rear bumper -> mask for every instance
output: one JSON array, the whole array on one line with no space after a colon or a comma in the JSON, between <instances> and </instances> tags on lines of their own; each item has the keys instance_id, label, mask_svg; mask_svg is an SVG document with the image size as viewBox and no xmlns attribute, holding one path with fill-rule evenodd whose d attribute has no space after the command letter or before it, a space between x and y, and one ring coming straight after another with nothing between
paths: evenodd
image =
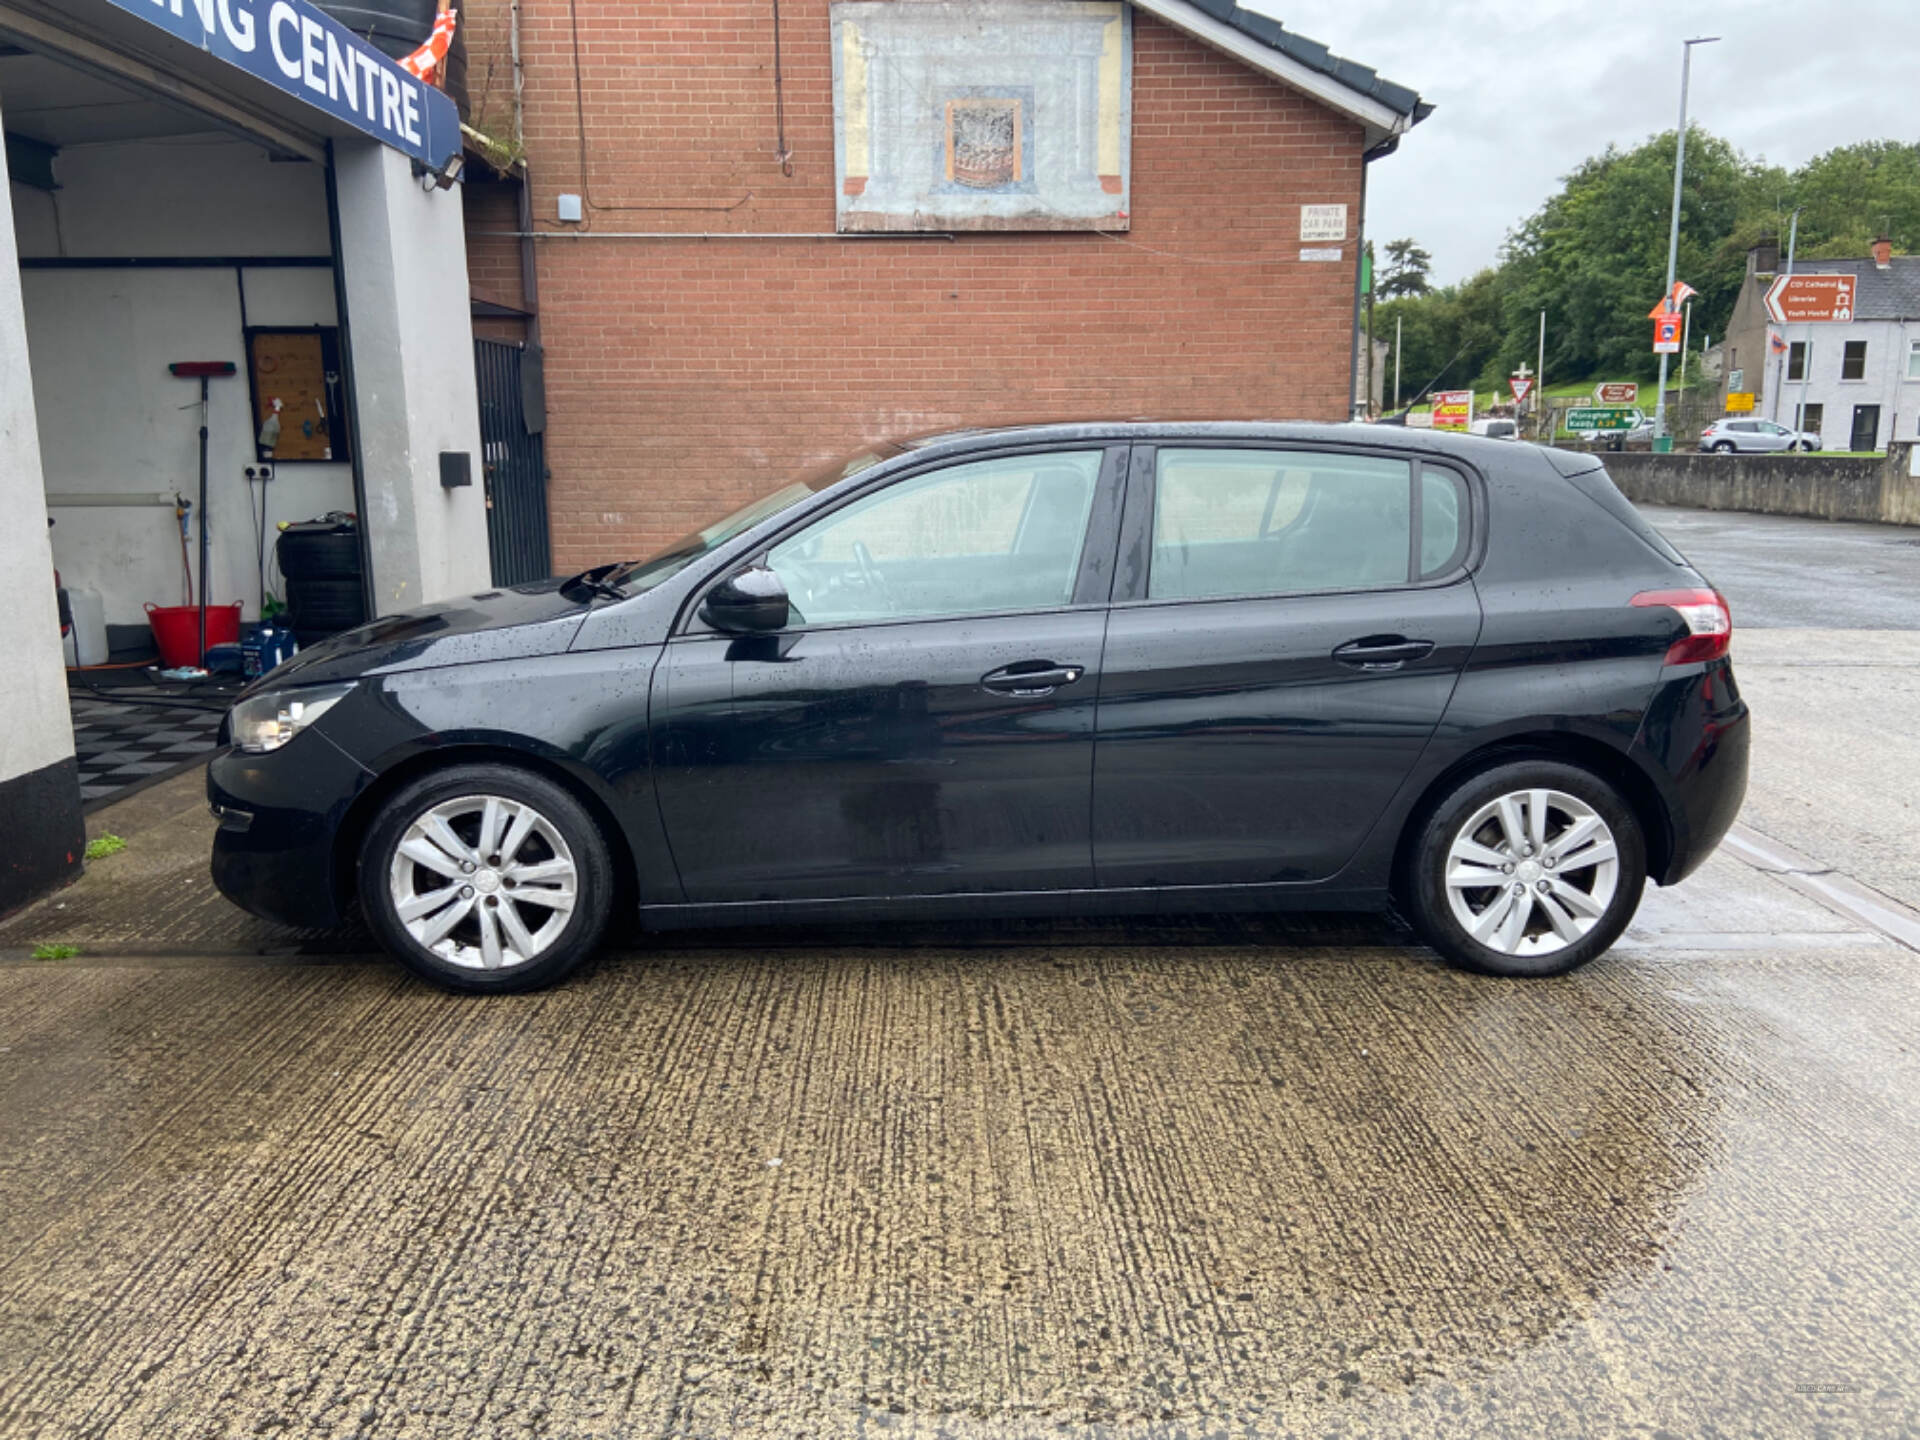
<instances>
[{"instance_id":1,"label":"rear bumper","mask_svg":"<svg viewBox=\"0 0 1920 1440\"><path fill-rule=\"evenodd\" d=\"M1750 744L1750 713L1740 694L1729 661L1721 660L1700 666L1676 667L1656 692L1633 746L1641 769L1655 777L1667 810L1670 832L1666 864L1651 877L1663 885L1674 885L1698 868L1723 839L1737 817L1746 792Z\"/></svg>"},{"instance_id":2,"label":"rear bumper","mask_svg":"<svg viewBox=\"0 0 1920 1440\"><path fill-rule=\"evenodd\" d=\"M333 839L354 797L372 780L373 776L315 730L300 735L280 750L263 755L225 749L208 764L208 801L221 822L214 839L211 868L214 884L226 897L252 914L277 923L307 928L329 928L340 923L344 876L336 873Z\"/></svg>"}]
</instances>

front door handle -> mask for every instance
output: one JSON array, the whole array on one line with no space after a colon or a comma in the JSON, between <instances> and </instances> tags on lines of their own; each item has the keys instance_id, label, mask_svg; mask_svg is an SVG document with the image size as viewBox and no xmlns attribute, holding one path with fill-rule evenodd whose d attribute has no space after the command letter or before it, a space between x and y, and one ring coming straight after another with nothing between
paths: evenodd
<instances>
[{"instance_id":1,"label":"front door handle","mask_svg":"<svg viewBox=\"0 0 1920 1440\"><path fill-rule=\"evenodd\" d=\"M1332 658L1343 665L1367 671L1388 671L1398 669L1407 662L1423 659L1435 649L1433 641L1411 640L1399 635L1375 635L1361 638L1340 646L1332 652Z\"/></svg>"},{"instance_id":2,"label":"front door handle","mask_svg":"<svg viewBox=\"0 0 1920 1440\"><path fill-rule=\"evenodd\" d=\"M991 672L981 678L982 687L995 693L1028 698L1049 696L1059 687L1077 682L1085 672L1082 666L1062 665L1043 660L1020 662Z\"/></svg>"}]
</instances>

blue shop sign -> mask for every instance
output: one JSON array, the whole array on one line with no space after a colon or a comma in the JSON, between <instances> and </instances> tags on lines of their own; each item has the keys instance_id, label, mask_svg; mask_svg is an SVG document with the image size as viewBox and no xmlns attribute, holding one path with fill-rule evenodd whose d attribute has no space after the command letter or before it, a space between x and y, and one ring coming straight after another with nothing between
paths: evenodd
<instances>
[{"instance_id":1,"label":"blue shop sign","mask_svg":"<svg viewBox=\"0 0 1920 1440\"><path fill-rule=\"evenodd\" d=\"M112 0L113 4L437 170L459 153L462 141L457 107L447 95L402 70L395 62L305 0Z\"/></svg>"}]
</instances>

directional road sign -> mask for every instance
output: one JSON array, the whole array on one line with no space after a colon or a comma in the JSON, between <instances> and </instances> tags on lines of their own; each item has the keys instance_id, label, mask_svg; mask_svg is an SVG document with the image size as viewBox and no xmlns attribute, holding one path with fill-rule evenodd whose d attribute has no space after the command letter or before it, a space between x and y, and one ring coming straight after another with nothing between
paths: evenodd
<instances>
[{"instance_id":1,"label":"directional road sign","mask_svg":"<svg viewBox=\"0 0 1920 1440\"><path fill-rule=\"evenodd\" d=\"M1637 401L1638 384L1634 382L1607 382L1596 386L1596 397L1601 405L1634 405Z\"/></svg>"},{"instance_id":2,"label":"directional road sign","mask_svg":"<svg viewBox=\"0 0 1920 1440\"><path fill-rule=\"evenodd\" d=\"M1638 408L1626 406L1597 406L1570 409L1566 414L1566 428L1572 432L1600 432L1632 429L1642 418Z\"/></svg>"},{"instance_id":3,"label":"directional road sign","mask_svg":"<svg viewBox=\"0 0 1920 1440\"><path fill-rule=\"evenodd\" d=\"M1856 277L1850 274L1798 274L1776 278L1766 295L1765 304L1771 318L1777 323L1846 323L1852 321L1855 305Z\"/></svg>"}]
</instances>

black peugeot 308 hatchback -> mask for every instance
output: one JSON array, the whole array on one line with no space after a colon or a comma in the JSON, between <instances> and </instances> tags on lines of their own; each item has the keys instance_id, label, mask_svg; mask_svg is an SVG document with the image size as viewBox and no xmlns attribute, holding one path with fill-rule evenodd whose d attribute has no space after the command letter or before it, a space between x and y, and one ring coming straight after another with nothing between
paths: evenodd
<instances>
[{"instance_id":1,"label":"black peugeot 308 hatchback","mask_svg":"<svg viewBox=\"0 0 1920 1440\"><path fill-rule=\"evenodd\" d=\"M652 557L389 616L300 653L242 696L209 772L216 883L242 907L279 922L327 927L356 899L377 937L420 976L465 991L525 990L558 981L592 952L617 905L651 928L821 918L1397 906L1442 957L1496 976L1556 975L1601 954L1629 924L1647 879L1673 885L1697 867L1731 825L1745 791L1749 719L1730 666L1727 603L1619 494L1597 458L1525 445L1366 427L1213 423L1069 425L959 434L881 447L787 484Z\"/></svg>"}]
</instances>

